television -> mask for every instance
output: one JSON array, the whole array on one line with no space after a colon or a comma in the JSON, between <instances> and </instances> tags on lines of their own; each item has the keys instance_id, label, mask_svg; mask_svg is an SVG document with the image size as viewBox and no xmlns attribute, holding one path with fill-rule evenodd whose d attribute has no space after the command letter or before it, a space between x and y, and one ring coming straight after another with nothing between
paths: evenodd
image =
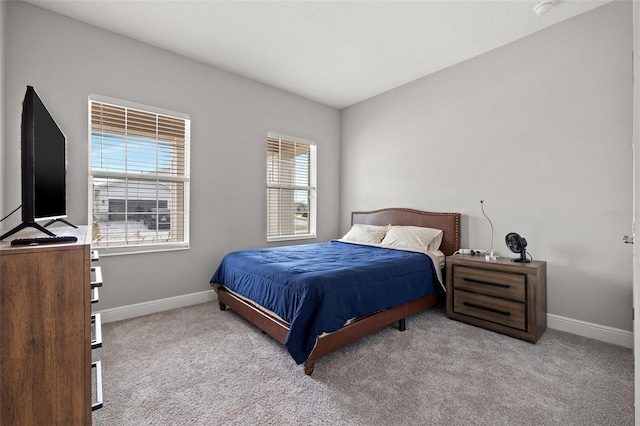
<instances>
[{"instance_id":1,"label":"television","mask_svg":"<svg viewBox=\"0 0 640 426\"><path fill-rule=\"evenodd\" d=\"M22 223L0 237L0 241L27 227L32 227L50 236L56 235L45 227L56 221L61 221L73 226L63 219L66 215L66 138L32 86L27 86L27 90L24 98L22 112L21 143ZM44 226L37 223L36 220L49 220Z\"/></svg>"}]
</instances>

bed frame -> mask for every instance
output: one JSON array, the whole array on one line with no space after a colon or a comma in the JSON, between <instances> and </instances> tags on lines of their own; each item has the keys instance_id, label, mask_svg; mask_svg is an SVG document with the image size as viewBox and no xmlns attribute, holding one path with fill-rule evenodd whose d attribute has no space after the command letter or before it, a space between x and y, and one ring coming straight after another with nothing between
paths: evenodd
<instances>
[{"instance_id":1,"label":"bed frame","mask_svg":"<svg viewBox=\"0 0 640 426\"><path fill-rule=\"evenodd\" d=\"M309 375L313 373L316 359L328 353L398 321L400 330L404 330L406 317L433 306L437 303L437 293L377 313L358 320L334 332L318 337L314 350L303 364L305 374ZM367 212L352 212L351 224L392 225L410 225L442 229L444 233L440 249L445 255L451 255L460 248L460 213L440 213L401 208L391 208ZM284 345L289 328L288 324L258 308L233 294L220 284L212 283L213 288L217 293L220 310L225 310L227 306Z\"/></svg>"}]
</instances>

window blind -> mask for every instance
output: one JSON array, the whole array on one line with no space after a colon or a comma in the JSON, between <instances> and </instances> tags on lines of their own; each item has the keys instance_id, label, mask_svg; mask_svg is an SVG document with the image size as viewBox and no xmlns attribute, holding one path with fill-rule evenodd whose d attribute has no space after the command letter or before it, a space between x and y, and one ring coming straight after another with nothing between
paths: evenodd
<instances>
[{"instance_id":1,"label":"window blind","mask_svg":"<svg viewBox=\"0 0 640 426\"><path fill-rule=\"evenodd\" d=\"M98 247L112 248L123 247L145 247L188 242L188 204L189 176L188 165L189 119L106 102L90 100L90 136L92 192L90 209L93 220L93 244Z\"/></svg>"},{"instance_id":2,"label":"window blind","mask_svg":"<svg viewBox=\"0 0 640 426\"><path fill-rule=\"evenodd\" d=\"M286 138L269 135L267 139L267 240L291 239L305 237L315 237L316 205L316 144L303 142L290 138Z\"/></svg>"}]
</instances>

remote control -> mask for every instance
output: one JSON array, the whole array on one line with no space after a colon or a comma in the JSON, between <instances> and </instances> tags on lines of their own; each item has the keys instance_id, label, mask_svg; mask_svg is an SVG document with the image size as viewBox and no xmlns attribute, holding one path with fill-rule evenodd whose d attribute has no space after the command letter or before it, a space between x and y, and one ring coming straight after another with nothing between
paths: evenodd
<instances>
[{"instance_id":1,"label":"remote control","mask_svg":"<svg viewBox=\"0 0 640 426\"><path fill-rule=\"evenodd\" d=\"M11 246L18 245L31 245L48 244L61 243L76 242L78 237L72 236L47 236L45 237L38 237L18 238L11 241Z\"/></svg>"}]
</instances>

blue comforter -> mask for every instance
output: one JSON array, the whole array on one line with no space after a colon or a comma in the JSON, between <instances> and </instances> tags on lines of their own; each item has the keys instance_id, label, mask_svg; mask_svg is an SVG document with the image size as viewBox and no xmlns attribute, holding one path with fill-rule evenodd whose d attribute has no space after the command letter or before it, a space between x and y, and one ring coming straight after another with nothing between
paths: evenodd
<instances>
[{"instance_id":1,"label":"blue comforter","mask_svg":"<svg viewBox=\"0 0 640 426\"><path fill-rule=\"evenodd\" d=\"M338 330L350 319L364 316L432 294L436 291L438 280L431 258L427 254L335 241L323 243L240 251L226 255L211 279L211 283L218 283L274 312L291 325L285 344L292 357L299 364L305 361L312 352L318 335Z\"/></svg>"}]
</instances>

